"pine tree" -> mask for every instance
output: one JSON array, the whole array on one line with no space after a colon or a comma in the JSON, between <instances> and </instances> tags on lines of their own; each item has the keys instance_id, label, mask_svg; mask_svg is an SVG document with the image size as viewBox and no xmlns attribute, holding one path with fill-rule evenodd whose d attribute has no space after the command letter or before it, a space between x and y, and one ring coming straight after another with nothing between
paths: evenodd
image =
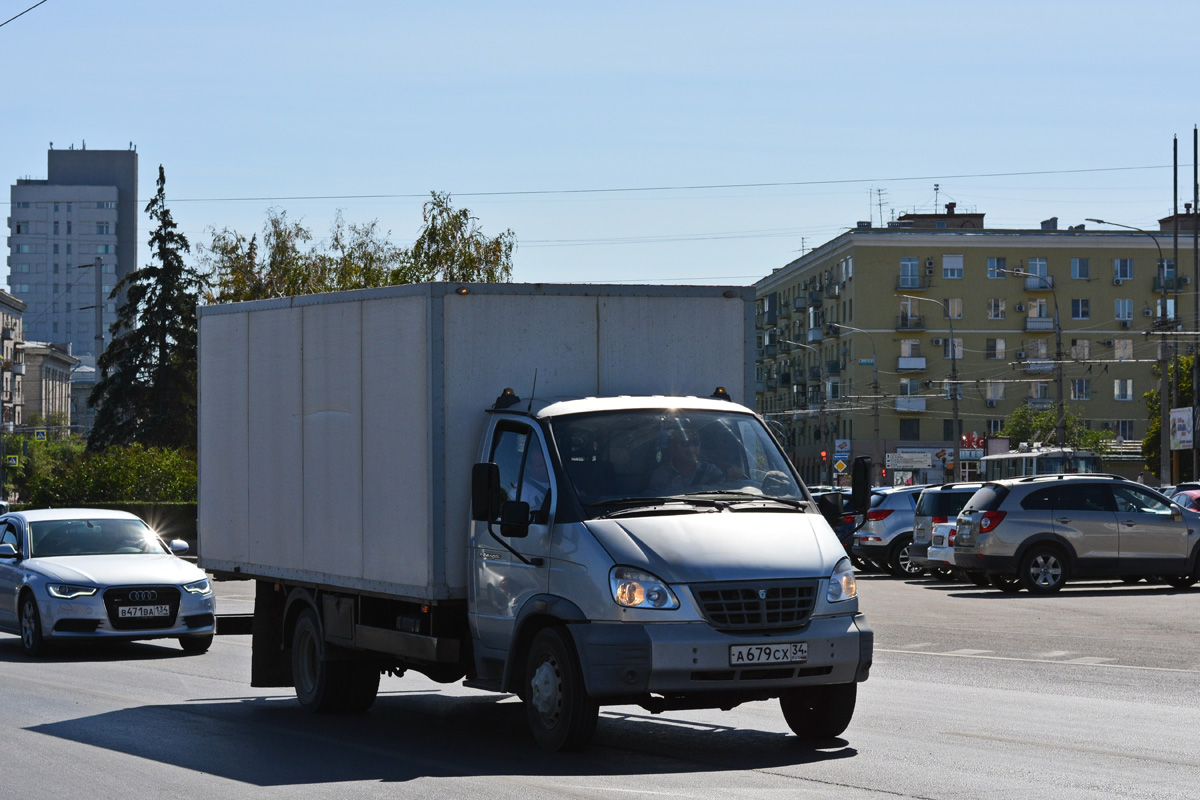
<instances>
[{"instance_id":1,"label":"pine tree","mask_svg":"<svg viewBox=\"0 0 1200 800\"><path fill-rule=\"evenodd\" d=\"M196 307L205 281L184 263L183 254L191 250L187 239L177 228L165 200L165 172L160 164L156 195L144 209L157 224L150 236L151 263L122 277L109 298L126 297L110 330L112 341L98 359L99 379L90 396L88 404L97 410L88 445L90 449L101 449L110 445L139 443L148 447L196 449L197 329Z\"/></svg>"}]
</instances>

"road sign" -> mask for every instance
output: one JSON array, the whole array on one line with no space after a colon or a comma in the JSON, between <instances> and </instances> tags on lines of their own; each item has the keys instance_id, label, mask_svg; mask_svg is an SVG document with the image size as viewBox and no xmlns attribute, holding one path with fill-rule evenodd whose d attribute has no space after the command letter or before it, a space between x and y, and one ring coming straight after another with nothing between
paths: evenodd
<instances>
[{"instance_id":1,"label":"road sign","mask_svg":"<svg viewBox=\"0 0 1200 800\"><path fill-rule=\"evenodd\" d=\"M846 469L846 463L840 459L834 463L834 467L838 473L844 473Z\"/></svg>"},{"instance_id":2,"label":"road sign","mask_svg":"<svg viewBox=\"0 0 1200 800\"><path fill-rule=\"evenodd\" d=\"M889 469L929 469L932 465L930 454L926 452L919 452L915 453L885 453L885 466Z\"/></svg>"},{"instance_id":3,"label":"road sign","mask_svg":"<svg viewBox=\"0 0 1200 800\"><path fill-rule=\"evenodd\" d=\"M10 467L15 467L19 466L19 455L6 455L6 465Z\"/></svg>"},{"instance_id":4,"label":"road sign","mask_svg":"<svg viewBox=\"0 0 1200 800\"><path fill-rule=\"evenodd\" d=\"M851 445L851 440L847 439L835 439L834 448L834 457L838 459L847 459L850 457Z\"/></svg>"},{"instance_id":5,"label":"road sign","mask_svg":"<svg viewBox=\"0 0 1200 800\"><path fill-rule=\"evenodd\" d=\"M34 435L35 441L46 441L47 437L47 432L43 429L35 429Z\"/></svg>"}]
</instances>

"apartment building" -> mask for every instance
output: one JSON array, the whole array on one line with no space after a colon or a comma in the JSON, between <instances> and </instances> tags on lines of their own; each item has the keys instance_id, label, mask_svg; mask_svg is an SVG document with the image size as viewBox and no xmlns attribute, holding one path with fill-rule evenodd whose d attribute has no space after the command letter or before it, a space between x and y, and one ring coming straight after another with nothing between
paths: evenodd
<instances>
[{"instance_id":1,"label":"apartment building","mask_svg":"<svg viewBox=\"0 0 1200 800\"><path fill-rule=\"evenodd\" d=\"M0 291L0 427L6 432L11 432L13 428L23 424L24 382L25 366L21 344L23 340L23 315L26 310L26 304L10 294Z\"/></svg>"},{"instance_id":2,"label":"apartment building","mask_svg":"<svg viewBox=\"0 0 1200 800\"><path fill-rule=\"evenodd\" d=\"M136 269L138 227L137 154L131 143L129 150L49 149L47 179L19 178L10 190L8 281L10 292L26 304L25 331L30 340L70 344L72 352L90 364L111 338L107 330L116 318L116 302L108 298L114 286L125 274Z\"/></svg>"},{"instance_id":3,"label":"apartment building","mask_svg":"<svg viewBox=\"0 0 1200 800\"><path fill-rule=\"evenodd\" d=\"M962 213L950 202L943 213L903 215L883 229L864 222L758 281L758 411L779 424L788 450L807 482L826 483L834 473L835 440L851 440L850 458L867 454L880 465L893 453L928 454L930 467L889 474L886 484L908 479L920 483L975 477L989 438L1002 433L1005 417L1020 405L1054 408L1060 369L1065 406L1094 428L1110 430L1130 447L1144 436L1148 422L1143 393L1158 387L1152 371L1162 337L1153 333L1184 320L1191 330L1194 291L1190 212L1179 249L1183 269L1177 272L1172 255L1173 217L1161 221L1159 231L1098 230L1076 225L1061 231L1053 218L1036 229L988 229L982 213ZM966 443L961 464L954 464L953 408L956 395L961 430Z\"/></svg>"}]
</instances>

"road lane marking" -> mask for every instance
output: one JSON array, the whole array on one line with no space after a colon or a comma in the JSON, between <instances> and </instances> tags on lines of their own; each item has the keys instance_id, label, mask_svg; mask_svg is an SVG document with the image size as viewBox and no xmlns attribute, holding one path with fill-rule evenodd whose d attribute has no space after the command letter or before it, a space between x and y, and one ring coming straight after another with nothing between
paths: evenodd
<instances>
[{"instance_id":1,"label":"road lane marking","mask_svg":"<svg viewBox=\"0 0 1200 800\"><path fill-rule=\"evenodd\" d=\"M1041 658L1027 658L986 655L967 655L957 652L937 652L891 649L875 648L874 653L885 653L954 658L968 658L1014 662L1054 664L1071 664L1079 666L1088 666L1108 668L1192 674L1200 673L1200 669L1194 668L1172 668L1143 666L1115 663L1099 663L1056 660Z\"/></svg>"}]
</instances>

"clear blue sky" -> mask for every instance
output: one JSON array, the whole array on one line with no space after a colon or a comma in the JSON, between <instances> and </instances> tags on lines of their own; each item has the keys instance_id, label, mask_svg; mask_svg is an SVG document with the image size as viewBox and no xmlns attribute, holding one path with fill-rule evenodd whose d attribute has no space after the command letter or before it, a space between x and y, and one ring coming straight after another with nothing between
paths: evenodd
<instances>
[{"instance_id":1,"label":"clear blue sky","mask_svg":"<svg viewBox=\"0 0 1200 800\"><path fill-rule=\"evenodd\" d=\"M259 232L269 207L282 208L324 237L338 207L352 223L377 219L397 243L409 243L420 229L420 206L431 190L449 191L492 235L510 227L518 239L513 278L519 281L750 283L861 220L883 216L935 207L953 199L961 209L986 212L989 226L1032 227L1055 215L1063 228L1094 216L1149 228L1172 207L1171 137L1179 135L1182 201L1191 199L1192 128L1200 119L1194 53L1200 6L1189 3L656 2L279 2L275 0L50 0L0 28L7 87L0 119L0 181L45 176L47 145L139 150L141 205L152 195L158 164L166 167L169 205L194 245L212 226ZM0 23L37 1L0 0Z\"/></svg>"}]
</instances>

